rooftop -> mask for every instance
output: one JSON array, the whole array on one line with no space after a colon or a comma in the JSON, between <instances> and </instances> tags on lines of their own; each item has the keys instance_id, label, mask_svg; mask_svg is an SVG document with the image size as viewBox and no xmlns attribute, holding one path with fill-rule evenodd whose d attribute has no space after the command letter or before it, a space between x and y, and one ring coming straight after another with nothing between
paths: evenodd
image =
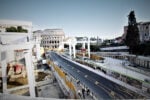
<instances>
[{"instance_id":1,"label":"rooftop","mask_svg":"<svg viewBox=\"0 0 150 100\"><path fill-rule=\"evenodd\" d=\"M13 26L11 25L16 26L32 26L32 22L27 21L23 21L13 20L0 20L0 26Z\"/></svg>"}]
</instances>

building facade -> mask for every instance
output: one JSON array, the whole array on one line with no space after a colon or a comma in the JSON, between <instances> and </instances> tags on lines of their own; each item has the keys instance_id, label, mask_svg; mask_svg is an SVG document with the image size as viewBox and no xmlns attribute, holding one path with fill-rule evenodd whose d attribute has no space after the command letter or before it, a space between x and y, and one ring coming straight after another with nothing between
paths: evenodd
<instances>
[{"instance_id":1,"label":"building facade","mask_svg":"<svg viewBox=\"0 0 150 100\"><path fill-rule=\"evenodd\" d=\"M59 49L63 47L60 47L64 44L62 44L65 37L65 34L63 30L61 29L46 29L43 31L35 31L35 33L40 33L41 39L41 45L40 46L45 48L52 49Z\"/></svg>"},{"instance_id":2,"label":"building facade","mask_svg":"<svg viewBox=\"0 0 150 100\"><path fill-rule=\"evenodd\" d=\"M90 37L90 45L100 45L102 43L102 39L97 36L98 37ZM80 41L87 40L87 37L76 37L77 41Z\"/></svg>"},{"instance_id":3,"label":"building facade","mask_svg":"<svg viewBox=\"0 0 150 100\"><path fill-rule=\"evenodd\" d=\"M141 43L148 41L150 41L150 22L140 22L138 23L139 35ZM125 39L127 32L128 26L124 26L124 33L122 37L124 39Z\"/></svg>"},{"instance_id":4,"label":"building facade","mask_svg":"<svg viewBox=\"0 0 150 100\"><path fill-rule=\"evenodd\" d=\"M34 88L35 90L34 73L34 69L32 51L33 47L35 44L35 43L32 39L32 22L23 21L9 20L0 20L0 78L2 83L2 87L0 87L3 93L8 93L13 94L14 91L23 89L27 89L27 91L29 91L31 97L35 97L35 93ZM20 78L21 80L20 82L22 83L16 84ZM16 85L13 86L11 85L12 83ZM22 81L22 80L24 80L26 81ZM9 28L9 32L8 30ZM24 31L25 30L27 31Z\"/></svg>"},{"instance_id":5,"label":"building facade","mask_svg":"<svg viewBox=\"0 0 150 100\"><path fill-rule=\"evenodd\" d=\"M23 27L22 28L22 29L26 29L28 31L25 33L31 33L32 31L32 27L29 26L32 26L32 22L25 21L11 20L0 20L0 32L6 32L6 29L11 27L16 28L19 26Z\"/></svg>"}]
</instances>

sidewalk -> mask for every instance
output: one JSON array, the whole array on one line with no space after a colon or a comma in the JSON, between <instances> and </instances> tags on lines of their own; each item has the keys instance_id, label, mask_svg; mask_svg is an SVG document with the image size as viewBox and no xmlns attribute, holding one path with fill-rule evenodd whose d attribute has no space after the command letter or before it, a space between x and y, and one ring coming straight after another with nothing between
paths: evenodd
<instances>
[{"instance_id":1,"label":"sidewalk","mask_svg":"<svg viewBox=\"0 0 150 100\"><path fill-rule=\"evenodd\" d=\"M123 61L111 58L105 57L105 59L104 63L100 63L98 62L92 61L96 66L100 66L101 68L106 69L111 71L116 72L123 75L128 76L141 81L145 81L145 79L150 80L150 79L149 75L146 75L134 69L131 70L132 66L129 70L129 67L127 66L123 66L122 63Z\"/></svg>"},{"instance_id":2,"label":"sidewalk","mask_svg":"<svg viewBox=\"0 0 150 100\"><path fill-rule=\"evenodd\" d=\"M82 85L79 81L72 77L72 82L74 83L78 97L80 98L78 99L86 99L93 100L94 99L92 94L90 90L89 89L89 94L87 94L87 89L84 85L83 87L83 83ZM83 88L85 90L84 95L83 97L82 90ZM79 94L80 91L81 97Z\"/></svg>"},{"instance_id":3,"label":"sidewalk","mask_svg":"<svg viewBox=\"0 0 150 100\"><path fill-rule=\"evenodd\" d=\"M123 65L124 60L116 59L111 58L107 57L103 57L105 58L105 62L102 64L107 65L109 66L110 62L112 62L110 63L119 67L125 68L131 70L145 75L150 76L150 70L148 69L137 67L135 67L127 65Z\"/></svg>"}]
</instances>

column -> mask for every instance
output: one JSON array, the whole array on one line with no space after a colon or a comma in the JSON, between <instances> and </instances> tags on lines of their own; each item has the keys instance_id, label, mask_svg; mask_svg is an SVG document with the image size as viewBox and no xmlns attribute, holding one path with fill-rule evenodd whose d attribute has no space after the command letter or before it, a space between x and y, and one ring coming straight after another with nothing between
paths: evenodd
<instances>
[{"instance_id":1,"label":"column","mask_svg":"<svg viewBox=\"0 0 150 100\"><path fill-rule=\"evenodd\" d=\"M3 49L6 47L1 45L0 46L0 61L1 65L2 77L1 75L2 79L2 86L3 88L2 89L3 93L7 93L7 58L8 56L7 51L8 53L7 49Z\"/></svg>"},{"instance_id":2,"label":"column","mask_svg":"<svg viewBox=\"0 0 150 100\"><path fill-rule=\"evenodd\" d=\"M60 40L59 42L59 46L62 45L62 49L64 50L64 42L60 43Z\"/></svg>"},{"instance_id":3,"label":"column","mask_svg":"<svg viewBox=\"0 0 150 100\"><path fill-rule=\"evenodd\" d=\"M88 55L90 59L90 37L88 37Z\"/></svg>"},{"instance_id":4,"label":"column","mask_svg":"<svg viewBox=\"0 0 150 100\"><path fill-rule=\"evenodd\" d=\"M73 53L75 59L76 57L76 51L75 44L73 44Z\"/></svg>"},{"instance_id":5,"label":"column","mask_svg":"<svg viewBox=\"0 0 150 100\"><path fill-rule=\"evenodd\" d=\"M38 43L36 43L36 52L37 60L39 60L41 55L40 54L40 44Z\"/></svg>"},{"instance_id":6,"label":"column","mask_svg":"<svg viewBox=\"0 0 150 100\"><path fill-rule=\"evenodd\" d=\"M2 61L1 60L2 70L2 81L3 89L3 93L7 93L7 73L6 72L7 68L7 64L6 59Z\"/></svg>"},{"instance_id":7,"label":"column","mask_svg":"<svg viewBox=\"0 0 150 100\"><path fill-rule=\"evenodd\" d=\"M29 92L31 97L35 97L35 84L34 71L34 66L32 64L31 51L30 49L27 53L26 55L25 53L25 60L27 72L27 75L29 87Z\"/></svg>"},{"instance_id":8,"label":"column","mask_svg":"<svg viewBox=\"0 0 150 100\"><path fill-rule=\"evenodd\" d=\"M71 46L71 43L69 43L69 54L71 58L72 54L71 56L72 53Z\"/></svg>"},{"instance_id":9,"label":"column","mask_svg":"<svg viewBox=\"0 0 150 100\"><path fill-rule=\"evenodd\" d=\"M83 42L82 48L85 49L85 42Z\"/></svg>"}]
</instances>

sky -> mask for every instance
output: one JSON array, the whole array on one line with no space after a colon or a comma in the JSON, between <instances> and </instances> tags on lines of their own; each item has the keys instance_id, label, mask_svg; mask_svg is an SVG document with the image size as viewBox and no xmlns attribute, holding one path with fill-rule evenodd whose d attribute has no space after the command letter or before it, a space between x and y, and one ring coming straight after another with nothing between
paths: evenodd
<instances>
[{"instance_id":1,"label":"sky","mask_svg":"<svg viewBox=\"0 0 150 100\"><path fill-rule=\"evenodd\" d=\"M122 35L123 33L123 27L128 24L128 16L131 10L135 10L135 15L137 22L146 21L150 21L150 0L0 0L0 19L7 19L16 20L31 21L33 25L33 30L40 30L56 28L62 28L67 36L94 36L94 37L98 36L103 39L111 39Z\"/></svg>"}]
</instances>

